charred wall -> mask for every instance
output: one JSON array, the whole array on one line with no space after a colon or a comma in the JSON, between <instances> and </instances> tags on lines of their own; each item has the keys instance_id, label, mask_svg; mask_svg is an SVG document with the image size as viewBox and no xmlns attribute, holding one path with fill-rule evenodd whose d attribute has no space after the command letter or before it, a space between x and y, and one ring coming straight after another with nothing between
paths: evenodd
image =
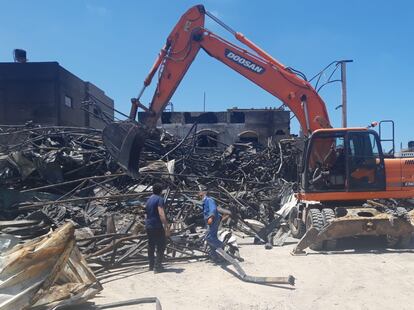
<instances>
[{"instance_id":1,"label":"charred wall","mask_svg":"<svg viewBox=\"0 0 414 310\"><path fill-rule=\"evenodd\" d=\"M202 136L208 136L219 141L217 146L239 142L257 142L264 145L270 137L276 140L290 135L290 115L289 111L273 109L230 109L224 112L164 112L158 123L158 127L162 127L169 132L180 137L184 137L196 121L197 123L197 131L200 136L201 145L206 145L206 138ZM138 118L141 122L146 114L141 112L138 114ZM213 142L211 146L215 146Z\"/></svg>"},{"instance_id":2,"label":"charred wall","mask_svg":"<svg viewBox=\"0 0 414 310\"><path fill-rule=\"evenodd\" d=\"M96 104L113 116L113 111L110 107L114 106L113 100L93 84L84 81L62 67L56 62L40 62L32 63L0 63L0 124L23 124L32 120L35 124L52 125L103 128L104 124L101 120L95 118L82 109L82 102L89 99L90 94L99 99ZM92 115L94 107L90 107Z\"/></svg>"},{"instance_id":3,"label":"charred wall","mask_svg":"<svg viewBox=\"0 0 414 310\"><path fill-rule=\"evenodd\" d=\"M28 63L24 64L18 63L0 63L0 124L21 124L34 119L37 123L58 125L58 112L55 104L58 99L57 79L58 71L57 63L45 63L41 65L34 63Z\"/></svg>"}]
</instances>

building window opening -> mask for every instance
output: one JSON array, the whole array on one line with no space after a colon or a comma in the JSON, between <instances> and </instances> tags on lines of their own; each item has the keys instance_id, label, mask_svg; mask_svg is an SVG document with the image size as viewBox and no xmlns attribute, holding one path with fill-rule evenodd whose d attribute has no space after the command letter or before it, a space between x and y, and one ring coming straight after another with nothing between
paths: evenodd
<instances>
[{"instance_id":1,"label":"building window opening","mask_svg":"<svg viewBox=\"0 0 414 310\"><path fill-rule=\"evenodd\" d=\"M258 135L255 131L246 131L239 134L239 142L244 143L253 143L257 144L259 142Z\"/></svg>"},{"instance_id":2,"label":"building window opening","mask_svg":"<svg viewBox=\"0 0 414 310\"><path fill-rule=\"evenodd\" d=\"M185 124L192 124L196 122L199 124L211 124L218 123L218 118L215 112L208 112L202 113L198 115L192 115L192 113L188 112L184 112L184 120Z\"/></svg>"},{"instance_id":3,"label":"building window opening","mask_svg":"<svg viewBox=\"0 0 414 310\"><path fill-rule=\"evenodd\" d=\"M172 113L170 112L163 112L161 115L161 123L164 124L169 124L173 123L171 117L172 119Z\"/></svg>"},{"instance_id":4,"label":"building window opening","mask_svg":"<svg viewBox=\"0 0 414 310\"><path fill-rule=\"evenodd\" d=\"M102 112L100 108L96 106L94 106L93 109L93 113L96 118L99 118L102 114Z\"/></svg>"},{"instance_id":5,"label":"building window opening","mask_svg":"<svg viewBox=\"0 0 414 310\"><path fill-rule=\"evenodd\" d=\"M230 113L230 123L245 123L245 116L244 112L238 112L234 111Z\"/></svg>"},{"instance_id":6,"label":"building window opening","mask_svg":"<svg viewBox=\"0 0 414 310\"><path fill-rule=\"evenodd\" d=\"M205 148L209 148L209 147L213 148L218 146L218 133L214 131L210 130L203 130L199 132L197 136L197 147Z\"/></svg>"},{"instance_id":7,"label":"building window opening","mask_svg":"<svg viewBox=\"0 0 414 310\"><path fill-rule=\"evenodd\" d=\"M64 101L65 106L70 107L68 108L73 108L73 105L72 98L68 96L65 96Z\"/></svg>"}]
</instances>

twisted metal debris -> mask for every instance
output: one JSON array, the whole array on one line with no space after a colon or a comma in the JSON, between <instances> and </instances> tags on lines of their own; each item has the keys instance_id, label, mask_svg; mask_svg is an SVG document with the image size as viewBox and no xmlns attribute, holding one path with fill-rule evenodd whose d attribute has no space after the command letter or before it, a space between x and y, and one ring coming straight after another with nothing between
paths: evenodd
<instances>
[{"instance_id":1,"label":"twisted metal debris","mask_svg":"<svg viewBox=\"0 0 414 310\"><path fill-rule=\"evenodd\" d=\"M201 149L196 146L196 133L190 131L185 139L179 140L164 132L159 139L147 140L139 171L139 177L133 180L111 159L103 145L100 131L88 128L26 126L0 126L0 232L14 237L13 242L0 244L3 249L11 248L15 244L41 236L69 221L73 223L77 243L82 253L98 278L113 268L147 265L146 253L147 243L144 226L144 203L151 194L151 186L156 182L165 186L166 214L172 226L172 235L167 246L167 260L205 259L207 251L205 243L201 208L196 197L200 185L207 186L210 194L217 202L223 215L222 232L227 257L241 261L237 246L231 236L232 232L241 232L255 237L257 241L271 243L272 232L279 227L276 222L282 188L291 187L290 181L296 177L296 162L292 159L297 151L291 143L270 144L266 147L243 144L228 145L224 150L214 149ZM291 278L287 276L286 284L293 284Z\"/></svg>"}]
</instances>

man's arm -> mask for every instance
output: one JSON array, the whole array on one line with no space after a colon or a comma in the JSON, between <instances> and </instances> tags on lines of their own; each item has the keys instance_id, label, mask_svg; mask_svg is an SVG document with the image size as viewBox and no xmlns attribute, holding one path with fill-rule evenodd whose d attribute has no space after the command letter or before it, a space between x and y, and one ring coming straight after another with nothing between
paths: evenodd
<instances>
[{"instance_id":1,"label":"man's arm","mask_svg":"<svg viewBox=\"0 0 414 310\"><path fill-rule=\"evenodd\" d=\"M160 218L161 221L164 227L165 231L166 238L170 236L170 231L167 219L165 213L164 209L164 205L162 204L161 203L158 207L158 211Z\"/></svg>"},{"instance_id":2,"label":"man's arm","mask_svg":"<svg viewBox=\"0 0 414 310\"><path fill-rule=\"evenodd\" d=\"M206 202L208 205L208 218L207 223L208 225L212 225L213 223L217 208L215 203L213 199L209 198Z\"/></svg>"}]
</instances>

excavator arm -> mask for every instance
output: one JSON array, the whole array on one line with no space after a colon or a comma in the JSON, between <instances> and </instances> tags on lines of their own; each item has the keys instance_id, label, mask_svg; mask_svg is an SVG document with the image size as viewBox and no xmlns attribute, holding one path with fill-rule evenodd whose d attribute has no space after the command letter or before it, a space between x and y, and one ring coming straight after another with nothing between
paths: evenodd
<instances>
[{"instance_id":1,"label":"excavator arm","mask_svg":"<svg viewBox=\"0 0 414 310\"><path fill-rule=\"evenodd\" d=\"M201 48L209 55L217 59L279 99L295 114L302 128L305 136L317 129L331 127L324 102L309 82L305 81L246 38L243 34L236 32L213 17L233 33L236 39L252 49L256 54L250 52L229 42L221 37L204 28L205 15L213 16L206 11L202 5L193 7L184 14L168 37L166 44L160 53L150 73L144 82L144 87L148 86L156 71L159 70L158 84L148 110L148 115L145 121L146 125L154 127L162 112L172 96L197 54ZM142 106L137 99L133 102L134 107ZM136 110L134 108L130 117L135 118Z\"/></svg>"},{"instance_id":2,"label":"excavator arm","mask_svg":"<svg viewBox=\"0 0 414 310\"><path fill-rule=\"evenodd\" d=\"M198 5L189 9L180 19L168 37L165 45L159 54L137 98L131 99L132 103L129 122L122 124L110 124L104 131L104 141L112 156L130 172L137 169L139 154L145 139L144 130L155 128L159 118L194 59L201 48L209 55L215 58L245 77L282 101L296 116L306 136L318 129L331 127L325 104L310 83L276 60L240 33L233 30L204 9L203 5ZM252 53L230 42L208 30L204 26L206 14L211 18L233 34L236 39L252 50ZM158 71L158 84L148 108L140 102L142 94ZM145 128L138 128L130 121L135 120L138 108L142 108L146 112L141 121ZM131 160L134 155L136 160Z\"/></svg>"}]
</instances>

